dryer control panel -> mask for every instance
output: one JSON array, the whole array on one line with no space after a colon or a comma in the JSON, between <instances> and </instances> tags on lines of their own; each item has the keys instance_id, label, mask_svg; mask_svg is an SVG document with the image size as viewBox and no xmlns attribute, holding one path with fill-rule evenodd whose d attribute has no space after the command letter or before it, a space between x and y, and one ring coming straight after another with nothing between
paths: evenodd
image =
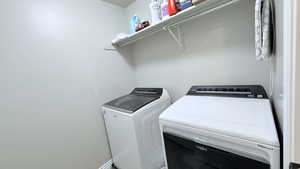
<instances>
[{"instance_id":1,"label":"dryer control panel","mask_svg":"<svg viewBox=\"0 0 300 169\"><path fill-rule=\"evenodd\" d=\"M194 86L188 91L187 95L192 95L207 96L211 96L230 97L249 98L255 98L264 99L268 99L267 93L263 87L259 85L224 85L222 86Z\"/></svg>"}]
</instances>

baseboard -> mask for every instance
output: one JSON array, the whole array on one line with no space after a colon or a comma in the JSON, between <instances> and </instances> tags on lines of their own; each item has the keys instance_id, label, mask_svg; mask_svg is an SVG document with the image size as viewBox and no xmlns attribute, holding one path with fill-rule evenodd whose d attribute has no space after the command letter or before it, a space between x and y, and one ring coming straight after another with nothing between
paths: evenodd
<instances>
[{"instance_id":1,"label":"baseboard","mask_svg":"<svg viewBox=\"0 0 300 169\"><path fill-rule=\"evenodd\" d=\"M112 163L112 159L108 161L99 168L100 169L111 169L113 161Z\"/></svg>"}]
</instances>

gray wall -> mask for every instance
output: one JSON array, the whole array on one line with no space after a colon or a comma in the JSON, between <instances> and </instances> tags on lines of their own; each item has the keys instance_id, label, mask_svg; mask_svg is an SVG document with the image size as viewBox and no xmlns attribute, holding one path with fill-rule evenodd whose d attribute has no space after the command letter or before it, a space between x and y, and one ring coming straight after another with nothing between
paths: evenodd
<instances>
[{"instance_id":1,"label":"gray wall","mask_svg":"<svg viewBox=\"0 0 300 169\"><path fill-rule=\"evenodd\" d=\"M181 25L181 29L185 45L183 52L167 32L162 32L156 35L142 40L133 45L133 53L136 69L136 78L138 86L159 86L167 88L171 93L173 99L175 100L184 95L191 85L232 84L262 84L268 91L269 85L269 75L270 65L267 61L261 62L256 60L254 46L254 1L241 1L236 3ZM129 16L134 13L134 8L145 8L139 11L135 13L146 18L150 15L144 11L149 11L147 6L141 6L143 0L137 0L136 3L127 8L127 13Z\"/></svg>"},{"instance_id":2,"label":"gray wall","mask_svg":"<svg viewBox=\"0 0 300 169\"><path fill-rule=\"evenodd\" d=\"M132 65L129 58L120 55L115 52L105 52L103 49L117 33L125 29L125 14L123 9L103 3L98 0L28 0L24 1L14 0L0 0L0 75L1 79L0 88L0 137L0 169L97 169L105 162L110 159L110 153L108 148L104 125L100 111L101 104L117 96L127 93L134 85L134 75Z\"/></svg>"}]
</instances>

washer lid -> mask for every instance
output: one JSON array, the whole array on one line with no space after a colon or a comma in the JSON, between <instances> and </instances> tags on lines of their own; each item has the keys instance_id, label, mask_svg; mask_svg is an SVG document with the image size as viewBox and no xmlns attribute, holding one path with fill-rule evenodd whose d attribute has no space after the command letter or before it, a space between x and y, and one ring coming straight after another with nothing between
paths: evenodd
<instances>
[{"instance_id":1,"label":"washer lid","mask_svg":"<svg viewBox=\"0 0 300 169\"><path fill-rule=\"evenodd\" d=\"M122 111L125 113L133 114L136 111L146 105L160 98L162 94L162 89L158 88L136 88L128 95L120 97L105 104L104 105L104 106Z\"/></svg>"},{"instance_id":2,"label":"washer lid","mask_svg":"<svg viewBox=\"0 0 300 169\"><path fill-rule=\"evenodd\" d=\"M179 100L162 113L159 120L163 120L192 127L206 130L239 138L244 139L263 144L279 147L279 143L271 107L269 100L267 99L239 98L207 96L206 96L185 96Z\"/></svg>"}]
</instances>

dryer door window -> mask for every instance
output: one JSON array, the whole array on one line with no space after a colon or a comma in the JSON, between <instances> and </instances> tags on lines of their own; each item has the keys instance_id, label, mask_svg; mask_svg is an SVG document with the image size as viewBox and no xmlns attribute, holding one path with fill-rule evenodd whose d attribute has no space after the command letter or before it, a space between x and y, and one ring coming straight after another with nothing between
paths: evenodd
<instances>
[{"instance_id":1,"label":"dryer door window","mask_svg":"<svg viewBox=\"0 0 300 169\"><path fill-rule=\"evenodd\" d=\"M167 159L168 169L270 169L270 165L265 163L244 157L228 152L194 142L195 141L187 140L164 132L164 139L166 154Z\"/></svg>"}]
</instances>

